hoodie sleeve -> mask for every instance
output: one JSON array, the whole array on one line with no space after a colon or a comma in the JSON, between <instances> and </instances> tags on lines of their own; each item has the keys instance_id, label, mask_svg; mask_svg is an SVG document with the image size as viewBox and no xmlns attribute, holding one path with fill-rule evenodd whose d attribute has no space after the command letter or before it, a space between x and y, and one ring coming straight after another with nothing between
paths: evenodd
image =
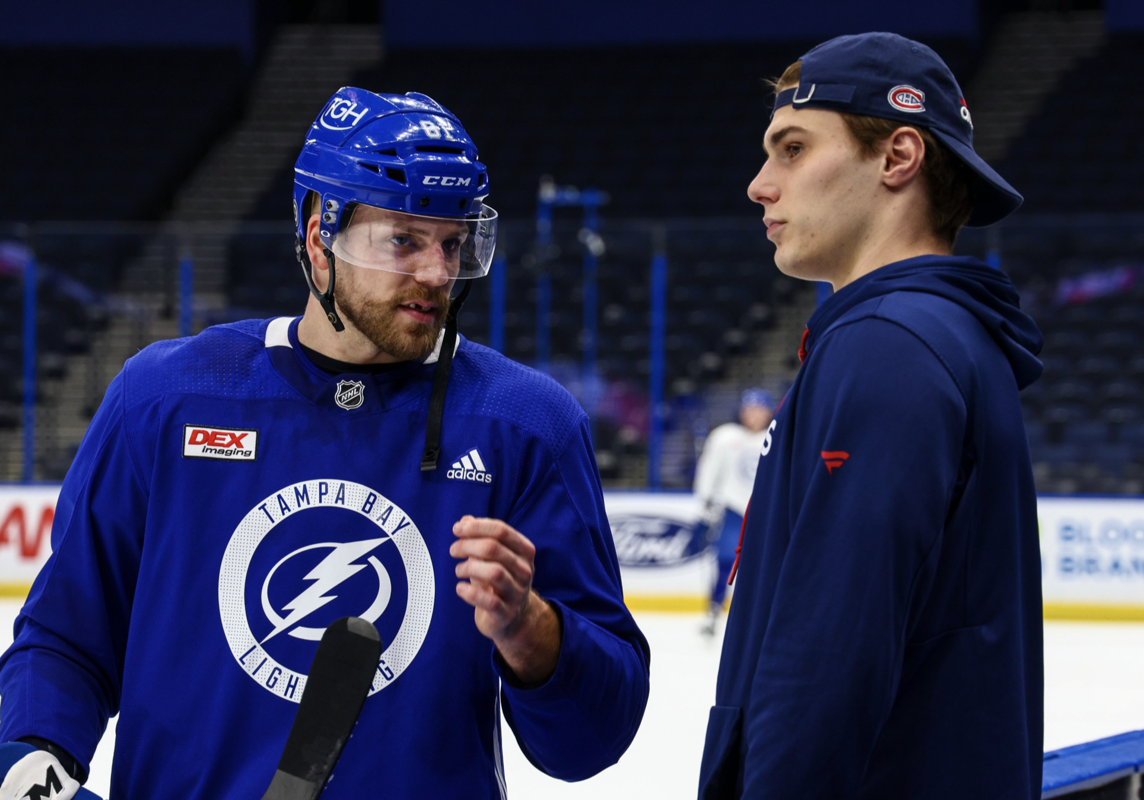
<instances>
[{"instance_id":1,"label":"hoodie sleeve","mask_svg":"<svg viewBox=\"0 0 1144 800\"><path fill-rule=\"evenodd\" d=\"M648 699L650 650L624 603L618 566L585 420L580 420L555 458L536 447L525 459L535 458L539 469L532 475L509 522L537 545L535 591L551 603L561 622L562 642L555 672L540 686L522 686L494 652L494 665L503 680L504 713L523 751L533 764L553 777L571 781L584 779L617 762L636 734Z\"/></svg>"},{"instance_id":2,"label":"hoodie sleeve","mask_svg":"<svg viewBox=\"0 0 1144 800\"><path fill-rule=\"evenodd\" d=\"M868 317L824 335L807 362L798 397L785 420L792 435L791 527L744 720L745 750L743 797L840 798L854 797L880 730L888 716L900 680L904 651L911 627L932 586L945 523L957 483L967 418L962 394L940 359L916 336L894 322Z\"/></svg>"}]
</instances>

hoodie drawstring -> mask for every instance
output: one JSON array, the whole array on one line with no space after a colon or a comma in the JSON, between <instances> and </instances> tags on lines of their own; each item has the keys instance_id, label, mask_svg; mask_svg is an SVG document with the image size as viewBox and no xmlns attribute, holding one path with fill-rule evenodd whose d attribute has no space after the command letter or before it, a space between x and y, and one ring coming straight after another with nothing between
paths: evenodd
<instances>
[{"instance_id":1,"label":"hoodie drawstring","mask_svg":"<svg viewBox=\"0 0 1144 800\"><path fill-rule=\"evenodd\" d=\"M806 346L807 339L810 333L808 325L802 335L798 352L800 364L804 363L808 353Z\"/></svg>"},{"instance_id":2,"label":"hoodie drawstring","mask_svg":"<svg viewBox=\"0 0 1144 800\"><path fill-rule=\"evenodd\" d=\"M741 551L745 530L746 521L750 506L750 499L744 512L743 519L741 526L739 541L735 553L735 560L731 569L727 583L728 587L732 585L736 575L740 559Z\"/></svg>"}]
</instances>

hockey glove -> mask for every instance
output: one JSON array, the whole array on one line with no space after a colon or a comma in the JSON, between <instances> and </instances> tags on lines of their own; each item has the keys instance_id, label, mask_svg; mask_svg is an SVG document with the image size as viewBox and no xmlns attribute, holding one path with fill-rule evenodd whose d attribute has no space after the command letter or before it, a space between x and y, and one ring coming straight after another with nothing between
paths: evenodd
<instances>
[{"instance_id":1,"label":"hockey glove","mask_svg":"<svg viewBox=\"0 0 1144 800\"><path fill-rule=\"evenodd\" d=\"M56 757L50 753L36 748L26 742L7 742L0 745L0 800L78 800L99 800L97 795L81 787L79 783L66 772Z\"/></svg>"}]
</instances>

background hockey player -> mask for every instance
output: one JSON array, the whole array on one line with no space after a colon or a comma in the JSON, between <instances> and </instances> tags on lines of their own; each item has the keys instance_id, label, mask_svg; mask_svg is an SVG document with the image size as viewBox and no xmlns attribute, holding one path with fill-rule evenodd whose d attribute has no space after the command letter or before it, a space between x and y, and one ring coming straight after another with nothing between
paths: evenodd
<instances>
[{"instance_id":1,"label":"background hockey player","mask_svg":"<svg viewBox=\"0 0 1144 800\"><path fill-rule=\"evenodd\" d=\"M973 258L950 255L960 226L993 224L1017 209L1022 197L973 152L971 116L952 73L932 49L891 33L836 38L810 51L778 81L775 110L763 142L768 159L748 190L761 206L779 270L796 278L831 282L836 292L811 316L801 350L802 366L774 419L772 441L763 451L747 518L701 770L699 795L705 798L1039 798L1042 757L1042 644L1041 572L1034 486L1018 391L1039 377L1041 337L1005 274Z\"/></svg>"},{"instance_id":2,"label":"background hockey player","mask_svg":"<svg viewBox=\"0 0 1144 800\"><path fill-rule=\"evenodd\" d=\"M457 336L455 314L472 280L487 274L495 246L497 213L483 203L490 186L474 145L455 117L425 95L381 95L346 87L333 96L310 128L296 168L295 207L300 261L312 292L304 316L212 327L196 337L155 344L130 360L109 388L61 490L52 535L52 557L35 582L0 668L0 741L31 741L0 746L15 769L83 775L110 715L119 714L111 795L136 800L261 797L275 770L318 639L328 622L348 614L375 623L385 646L369 698L324 797L504 797L500 751L501 707L528 758L548 774L571 781L586 778L618 760L636 733L648 694L649 648L626 609L584 412L556 382Z\"/></svg>"},{"instance_id":3,"label":"background hockey player","mask_svg":"<svg viewBox=\"0 0 1144 800\"><path fill-rule=\"evenodd\" d=\"M712 430L705 441L696 469L694 492L703 505L703 521L708 527L708 535L715 544L717 568L710 595L709 617L701 631L712 636L727 593L727 581L734 562L744 514L750 499L759 458L774 411L775 403L771 394L760 388L751 388L742 393L738 422L725 423Z\"/></svg>"}]
</instances>

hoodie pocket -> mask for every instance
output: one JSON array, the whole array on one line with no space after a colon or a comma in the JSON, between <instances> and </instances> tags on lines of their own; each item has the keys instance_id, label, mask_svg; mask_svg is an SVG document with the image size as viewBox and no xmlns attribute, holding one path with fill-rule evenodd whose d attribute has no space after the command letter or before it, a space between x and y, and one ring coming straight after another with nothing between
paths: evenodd
<instances>
[{"instance_id":1,"label":"hoodie pocket","mask_svg":"<svg viewBox=\"0 0 1144 800\"><path fill-rule=\"evenodd\" d=\"M714 800L718 798L732 798L738 796L741 767L742 712L740 707L713 706L710 711L707 731L700 772L699 793L700 800Z\"/></svg>"}]
</instances>

